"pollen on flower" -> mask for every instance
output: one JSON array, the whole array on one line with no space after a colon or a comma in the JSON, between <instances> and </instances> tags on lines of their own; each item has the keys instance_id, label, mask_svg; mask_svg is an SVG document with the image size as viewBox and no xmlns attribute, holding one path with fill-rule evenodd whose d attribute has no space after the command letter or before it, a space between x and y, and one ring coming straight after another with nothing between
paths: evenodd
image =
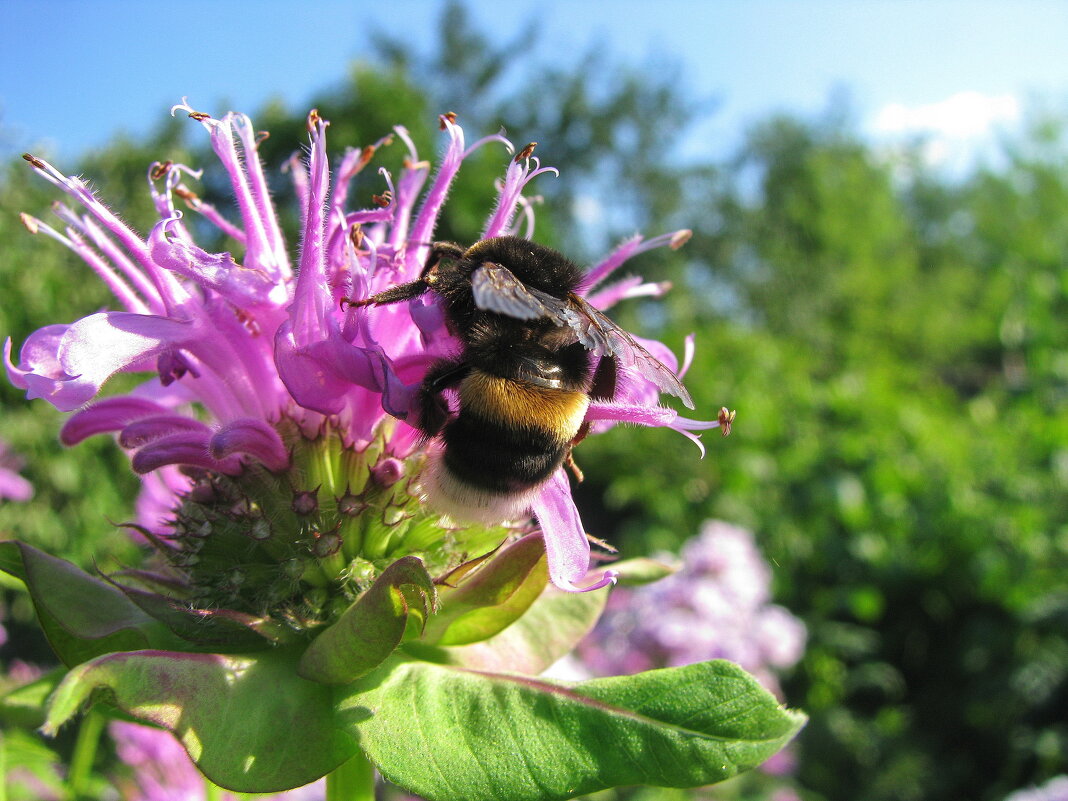
<instances>
[{"instance_id":1,"label":"pollen on flower","mask_svg":"<svg viewBox=\"0 0 1068 801\"><path fill-rule=\"evenodd\" d=\"M29 153L23 153L22 158L31 164L34 168L41 170L45 169L46 163Z\"/></svg>"},{"instance_id":2,"label":"pollen on flower","mask_svg":"<svg viewBox=\"0 0 1068 801\"><path fill-rule=\"evenodd\" d=\"M39 231L39 220L32 216L26 213L20 213L20 219L24 227L32 234L37 234Z\"/></svg>"},{"instance_id":3,"label":"pollen on flower","mask_svg":"<svg viewBox=\"0 0 1068 801\"><path fill-rule=\"evenodd\" d=\"M530 158L532 155L538 143L536 142L530 142L517 153L513 159L514 163L520 163Z\"/></svg>"},{"instance_id":4,"label":"pollen on flower","mask_svg":"<svg viewBox=\"0 0 1068 801\"><path fill-rule=\"evenodd\" d=\"M669 248L672 250L677 250L680 248L692 238L692 231L688 229L683 229L674 233L671 237L669 243Z\"/></svg>"},{"instance_id":5,"label":"pollen on flower","mask_svg":"<svg viewBox=\"0 0 1068 801\"><path fill-rule=\"evenodd\" d=\"M725 407L721 407L719 412L717 418L721 431L723 437L727 437L732 431L733 423L737 414L735 410L729 410Z\"/></svg>"}]
</instances>

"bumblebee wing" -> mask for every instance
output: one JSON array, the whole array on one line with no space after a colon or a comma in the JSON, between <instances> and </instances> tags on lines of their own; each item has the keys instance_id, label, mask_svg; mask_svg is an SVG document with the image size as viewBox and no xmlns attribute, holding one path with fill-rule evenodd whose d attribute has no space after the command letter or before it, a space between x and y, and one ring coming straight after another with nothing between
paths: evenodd
<instances>
[{"instance_id":1,"label":"bumblebee wing","mask_svg":"<svg viewBox=\"0 0 1068 801\"><path fill-rule=\"evenodd\" d=\"M622 365L632 367L655 384L660 390L676 396L690 409L694 408L692 398L676 374L635 340L632 336L581 297L573 293L571 303L565 310L566 324L574 330L580 342L588 349L597 353L613 357Z\"/></svg>"},{"instance_id":2,"label":"bumblebee wing","mask_svg":"<svg viewBox=\"0 0 1068 801\"><path fill-rule=\"evenodd\" d=\"M522 320L545 318L570 331L576 341L592 352L614 358L625 366L632 367L653 382L660 390L679 397L688 408L694 408L691 396L674 373L609 318L575 293L564 300L527 286L504 266L487 262L473 272L471 282L474 301L479 309L498 313Z\"/></svg>"},{"instance_id":3,"label":"bumblebee wing","mask_svg":"<svg viewBox=\"0 0 1068 801\"><path fill-rule=\"evenodd\" d=\"M567 302L527 286L504 266L488 262L475 270L470 278L474 302L479 309L506 315L521 320L548 318L560 326L569 325L565 317Z\"/></svg>"}]
</instances>

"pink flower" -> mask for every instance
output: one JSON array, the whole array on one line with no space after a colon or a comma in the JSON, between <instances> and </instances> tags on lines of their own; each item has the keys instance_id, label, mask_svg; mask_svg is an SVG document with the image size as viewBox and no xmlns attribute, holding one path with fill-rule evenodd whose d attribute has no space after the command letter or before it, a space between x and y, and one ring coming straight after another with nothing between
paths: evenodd
<instances>
[{"instance_id":1,"label":"pink flower","mask_svg":"<svg viewBox=\"0 0 1068 801\"><path fill-rule=\"evenodd\" d=\"M30 482L18 474L18 470L22 468L22 460L8 449L6 444L0 439L0 502L6 499L21 502L29 500L33 495L33 487Z\"/></svg>"},{"instance_id":2,"label":"pink flower","mask_svg":"<svg viewBox=\"0 0 1068 801\"><path fill-rule=\"evenodd\" d=\"M186 183L201 174L183 164L153 163L147 181L160 218L146 237L135 232L103 204L80 178L66 176L48 163L27 154L32 169L67 195L70 205L57 203L58 228L24 214L26 227L57 240L77 253L112 291L117 308L41 329L26 339L14 364L9 340L4 352L9 380L32 398L42 398L71 413L60 436L70 446L94 434L115 433L146 483L138 518L145 535L189 530L189 522L173 523L175 510L197 495L218 491L216 475L242 485L234 500L252 517L269 502L251 489L248 474L286 476L293 493L321 492L325 510L343 507L350 487L368 480L395 499L401 491L420 492L418 474L429 447L418 428L417 388L430 365L458 349L433 295L373 310L342 303L345 298L363 298L420 277L450 185L470 152L487 145L512 145L496 134L470 144L450 114L439 120L448 142L436 172L420 158L403 127L369 148L347 150L331 175L326 147L327 121L310 114L308 160L289 163L301 203L301 245L294 259L285 243L257 151L258 134L247 116L230 113L217 120L182 103L175 107L203 125L232 186L239 216L235 222L199 198ZM591 589L612 581L611 572L580 588L589 567L590 548L562 468L534 493L529 509L544 533L551 580L565 590ZM591 402L586 418L596 432L619 422L668 427L696 440L694 432L724 424L691 420L657 403L660 391L653 381L621 362L618 390L611 401ZM523 194L530 180L551 171L526 152L508 162L482 236L533 235L534 216ZM587 272L585 291L591 304L604 309L625 298L660 294L666 288L633 279L603 284L625 260L652 247L681 245L687 231L646 240L636 236ZM381 170L382 192L370 207L349 207L350 185L381 147L395 139L409 152L399 176ZM345 514L303 531L324 551L336 540L349 558L398 556L400 540L370 551L367 539L355 544ZM176 202L180 200L232 240L233 252L210 253L197 245ZM341 476L319 463L331 449L321 441L330 440L370 461ZM151 377L128 395L100 397L102 386L117 372L142 372ZM676 358L660 342L640 342L672 371ZM319 485L298 486L296 477L320 473ZM274 536L260 516L261 539Z\"/></svg>"},{"instance_id":3,"label":"pink flower","mask_svg":"<svg viewBox=\"0 0 1068 801\"><path fill-rule=\"evenodd\" d=\"M611 675L668 666L678 666L715 658L730 659L755 674L770 691L779 692L775 672L792 667L803 655L807 634L804 624L784 608L770 603L771 572L758 550L752 533L719 521L707 521L698 535L683 546L679 571L645 587L615 589L605 613L591 635L579 648L580 657L596 674Z\"/></svg>"}]
</instances>

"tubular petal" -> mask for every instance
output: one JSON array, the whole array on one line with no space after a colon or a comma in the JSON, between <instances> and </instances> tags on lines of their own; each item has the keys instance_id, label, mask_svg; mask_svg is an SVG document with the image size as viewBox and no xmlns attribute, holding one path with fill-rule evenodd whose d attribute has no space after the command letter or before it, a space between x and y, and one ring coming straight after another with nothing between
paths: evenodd
<instances>
[{"instance_id":1,"label":"tubular petal","mask_svg":"<svg viewBox=\"0 0 1068 801\"><path fill-rule=\"evenodd\" d=\"M181 217L175 216L161 221L154 226L149 238L149 246L154 260L168 270L191 279L205 288L215 291L240 308L254 307L269 302L274 283L270 277L261 271L239 266L229 252L210 254L196 246L177 237L168 237L167 232Z\"/></svg>"},{"instance_id":2,"label":"tubular petal","mask_svg":"<svg viewBox=\"0 0 1068 801\"><path fill-rule=\"evenodd\" d=\"M209 434L210 430L207 425L193 418L179 415L170 414L143 418L132 422L123 428L119 436L119 442L122 447L129 449L139 448L152 441L174 434L192 433Z\"/></svg>"},{"instance_id":3,"label":"tubular petal","mask_svg":"<svg viewBox=\"0 0 1068 801\"><path fill-rule=\"evenodd\" d=\"M174 434L148 443L134 454L132 461L133 470L141 475L167 465L188 465L233 475L240 473L240 460L236 457L229 457L224 460L217 460L209 454L209 434L201 432L189 432L180 434Z\"/></svg>"},{"instance_id":4,"label":"tubular petal","mask_svg":"<svg viewBox=\"0 0 1068 801\"><path fill-rule=\"evenodd\" d=\"M289 455L278 433L273 426L263 420L252 418L246 418L225 424L210 438L209 447L212 458L221 460L233 455L242 453L254 457L266 466L270 471L278 472L289 467Z\"/></svg>"},{"instance_id":5,"label":"tubular petal","mask_svg":"<svg viewBox=\"0 0 1068 801\"><path fill-rule=\"evenodd\" d=\"M61 411L71 411L91 399L110 376L123 369L144 366L147 358L155 356L168 347L180 347L191 339L195 330L191 324L169 318L125 312L102 312L88 316L70 325L60 341L57 354L58 361L68 378L56 380L46 397Z\"/></svg>"},{"instance_id":6,"label":"tubular petal","mask_svg":"<svg viewBox=\"0 0 1068 801\"><path fill-rule=\"evenodd\" d=\"M64 445L72 446L93 435L121 430L134 421L142 418L166 414L168 409L151 400L130 396L120 396L101 400L73 414L64 424L60 432L60 440Z\"/></svg>"},{"instance_id":7,"label":"tubular petal","mask_svg":"<svg viewBox=\"0 0 1068 801\"><path fill-rule=\"evenodd\" d=\"M53 324L41 328L31 334L21 347L18 366L11 362L12 342L10 338L6 338L4 349L5 365L9 381L19 389L26 390L30 388L30 379L37 377L49 378L58 382L71 378L61 367L58 357L58 353L61 341L70 326L63 324ZM31 397L42 397L38 393Z\"/></svg>"},{"instance_id":8,"label":"tubular petal","mask_svg":"<svg viewBox=\"0 0 1068 801\"><path fill-rule=\"evenodd\" d=\"M543 532L550 578L554 585L569 592L581 592L595 590L615 582L615 574L611 571L606 571L599 581L584 587L578 587L573 583L584 578L589 570L590 546L573 500L565 471L559 469L533 498L533 511Z\"/></svg>"}]
</instances>

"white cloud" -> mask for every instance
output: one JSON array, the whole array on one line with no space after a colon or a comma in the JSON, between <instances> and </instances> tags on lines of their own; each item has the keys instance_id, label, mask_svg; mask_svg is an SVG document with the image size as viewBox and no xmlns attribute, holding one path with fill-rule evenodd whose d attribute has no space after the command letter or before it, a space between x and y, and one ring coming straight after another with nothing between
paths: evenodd
<instances>
[{"instance_id":1,"label":"white cloud","mask_svg":"<svg viewBox=\"0 0 1068 801\"><path fill-rule=\"evenodd\" d=\"M876 134L931 134L954 138L965 139L987 135L996 125L1018 123L1022 113L1021 102L1012 94L986 95L972 90L955 94L943 101L915 106L893 103L886 105L875 115L871 127Z\"/></svg>"},{"instance_id":2,"label":"white cloud","mask_svg":"<svg viewBox=\"0 0 1068 801\"><path fill-rule=\"evenodd\" d=\"M910 106L899 103L886 104L869 120L868 131L885 158L892 163L899 161L899 157L908 151L915 138L919 136L919 154L926 165L961 173L966 172L980 162L995 163L999 157L998 133L1005 129L1019 126L1023 119L1023 105L1013 94L991 95L973 91L957 93L940 102Z\"/></svg>"}]
</instances>

